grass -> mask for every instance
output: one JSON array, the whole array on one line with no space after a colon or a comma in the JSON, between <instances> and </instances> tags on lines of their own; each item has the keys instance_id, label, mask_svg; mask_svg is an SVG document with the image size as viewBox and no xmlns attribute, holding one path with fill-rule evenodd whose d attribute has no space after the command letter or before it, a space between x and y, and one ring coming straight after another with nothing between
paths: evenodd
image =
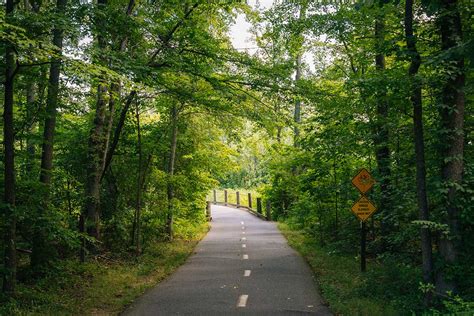
<instances>
[{"instance_id":1,"label":"grass","mask_svg":"<svg viewBox=\"0 0 474 316\"><path fill-rule=\"evenodd\" d=\"M55 272L33 284L19 284L17 297L0 307L0 315L116 315L122 311L147 289L154 286L165 278L186 261L196 245L201 240L208 230L208 225L204 224L198 228L197 235L188 240L176 240L171 243L157 243L149 247L143 255L137 258L131 256L127 259L101 259L83 264L71 260L60 263Z\"/></svg>"},{"instance_id":2,"label":"grass","mask_svg":"<svg viewBox=\"0 0 474 316\"><path fill-rule=\"evenodd\" d=\"M391 300L382 298L378 295L373 295L373 288L371 291L370 277L363 275L359 272L359 262L356 258L345 255L341 255L329 252L323 248L317 246L314 240L300 231L292 229L286 223L279 223L279 228L289 242L289 245L299 252L307 261L315 273L319 286L322 295L329 305L332 312L338 315L396 315L407 314L399 311L398 307L394 306ZM381 267L374 267L369 264L367 269L378 269ZM380 287L380 284L374 284L374 288Z\"/></svg>"}]
</instances>

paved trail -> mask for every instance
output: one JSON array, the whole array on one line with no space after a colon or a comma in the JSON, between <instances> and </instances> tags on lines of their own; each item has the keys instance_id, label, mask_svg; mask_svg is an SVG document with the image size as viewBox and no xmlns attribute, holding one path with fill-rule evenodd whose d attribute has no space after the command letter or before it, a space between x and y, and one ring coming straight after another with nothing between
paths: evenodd
<instances>
[{"instance_id":1,"label":"paved trail","mask_svg":"<svg viewBox=\"0 0 474 316\"><path fill-rule=\"evenodd\" d=\"M266 222L242 210L220 206L212 206L212 227L209 233L197 246L195 252L182 267L166 280L137 300L123 315L237 315L241 314L254 315L331 315L327 307L323 305L315 287L310 269L301 257L289 247L285 239L278 230L275 223Z\"/></svg>"}]
</instances>

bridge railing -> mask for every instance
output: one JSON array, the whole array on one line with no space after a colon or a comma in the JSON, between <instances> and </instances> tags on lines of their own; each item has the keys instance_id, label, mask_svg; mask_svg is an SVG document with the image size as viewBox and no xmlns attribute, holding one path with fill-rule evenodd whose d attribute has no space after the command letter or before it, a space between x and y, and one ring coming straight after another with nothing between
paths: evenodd
<instances>
[{"instance_id":1,"label":"bridge railing","mask_svg":"<svg viewBox=\"0 0 474 316\"><path fill-rule=\"evenodd\" d=\"M271 206L268 200L264 201L261 197L254 193L246 191L238 191L223 189L225 190L214 190L207 196L208 206L208 216L210 216L210 204L229 206L245 209L257 216L263 219L271 221L272 220L271 213Z\"/></svg>"}]
</instances>

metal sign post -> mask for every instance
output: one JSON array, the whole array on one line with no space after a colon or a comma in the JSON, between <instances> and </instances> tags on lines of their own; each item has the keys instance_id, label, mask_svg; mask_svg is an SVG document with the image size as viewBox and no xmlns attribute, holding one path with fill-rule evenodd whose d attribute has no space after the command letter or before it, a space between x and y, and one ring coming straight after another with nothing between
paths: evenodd
<instances>
[{"instance_id":1,"label":"metal sign post","mask_svg":"<svg viewBox=\"0 0 474 316\"><path fill-rule=\"evenodd\" d=\"M365 272L366 270L366 223L365 221L361 221L360 224L360 229L361 233L360 240L360 254L361 258L360 267L361 272Z\"/></svg>"},{"instance_id":2,"label":"metal sign post","mask_svg":"<svg viewBox=\"0 0 474 316\"><path fill-rule=\"evenodd\" d=\"M376 210L376 206L367 198L365 194L372 188L375 183L375 180L365 168L362 168L355 177L354 176L351 182L357 188L361 194L360 198L357 200L351 208L351 210L356 216L360 221L360 268L361 272L365 272L366 270L366 220L371 217Z\"/></svg>"}]
</instances>

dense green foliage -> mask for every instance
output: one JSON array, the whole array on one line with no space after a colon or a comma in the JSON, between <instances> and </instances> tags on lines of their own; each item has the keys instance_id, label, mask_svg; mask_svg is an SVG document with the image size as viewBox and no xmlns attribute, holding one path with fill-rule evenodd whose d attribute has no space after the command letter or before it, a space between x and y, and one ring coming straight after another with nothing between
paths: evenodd
<instances>
[{"instance_id":1,"label":"dense green foliage","mask_svg":"<svg viewBox=\"0 0 474 316\"><path fill-rule=\"evenodd\" d=\"M141 257L130 256L127 258L109 253L105 253L93 260L80 265L76 260L63 260L56 263L55 271L40 279L21 282L18 286L16 298L3 302L0 308L0 315L90 315L97 314L106 315L119 314L139 296L176 270L193 252L195 246L208 230L207 223L193 229L194 236L188 240L180 239L172 243L166 242L153 243Z\"/></svg>"},{"instance_id":2,"label":"dense green foliage","mask_svg":"<svg viewBox=\"0 0 474 316\"><path fill-rule=\"evenodd\" d=\"M14 198L2 202L1 233L5 236L0 243L4 265L0 266L3 288L2 299L14 296L16 279L26 283L43 278L51 279L65 267L59 262L90 261L108 252L115 256L146 255L155 243L173 239L188 240L195 238L196 231L205 221L206 194L235 163L229 157L234 154L224 137L243 124L242 118L256 116L259 109L250 103L250 93L239 83L248 66L255 62L247 55L238 53L232 48L226 32L236 12L247 7L237 4L221 5L176 1L158 1L151 3L128 1L100 1L93 3L60 0L56 2L42 1L8 2L14 9L2 11L2 57L7 53L6 48L14 48L13 76L3 77L13 82L13 90L5 84L5 114L9 104L6 96L13 91L12 121L2 120L2 130L14 129L13 150L5 144L1 157L14 157L13 169L15 176L13 181L1 175L0 191L7 196L13 188ZM2 158L2 170L9 171L13 165ZM11 136L4 134L2 141Z\"/></svg>"},{"instance_id":3,"label":"dense green foliage","mask_svg":"<svg viewBox=\"0 0 474 316\"><path fill-rule=\"evenodd\" d=\"M272 205L273 216L306 232L312 246L345 258L358 256L359 221L348 211L359 195L349 181L362 166L370 170L378 182L368 197L380 208L368 222L368 260L380 269L365 276L392 290L383 298L402 313L432 308L454 310L460 301L474 301L474 176L473 5L469 0L405 1L362 1L356 4L329 4L322 1L277 1L268 10L235 1L173 1L100 0L89 3L74 0L7 2L1 16L3 91L2 151L0 192L4 195L1 210L3 298L14 297L16 280L22 285L35 280L49 280L70 264L84 265L103 254L145 256L159 242L192 239L205 218L205 199L213 187L257 189ZM257 46L252 55L232 47L228 34L229 28L237 14L246 14ZM390 271L385 284L377 271Z\"/></svg>"},{"instance_id":4,"label":"dense green foliage","mask_svg":"<svg viewBox=\"0 0 474 316\"><path fill-rule=\"evenodd\" d=\"M303 121L295 124L302 130L298 139L293 139L294 128L282 121L259 141L267 144L268 152L262 160L257 150L253 157L262 161L266 176L261 190L271 200L275 216L306 232L316 247L336 256L359 258L359 221L349 210L360 194L351 184L351 178L363 167L371 171L377 182L369 197L379 208L368 222L368 261L387 267L379 272L389 274L381 281L376 272L368 272L366 283L381 284L381 289L371 288L379 296L385 292L388 304L404 313L423 310L422 295L433 291L434 299L429 303L444 309L444 304L462 307L472 312L472 304L457 305L454 294L467 301L474 300L474 250L472 246L473 226L473 161L472 132L473 128L472 51L473 46L472 25L473 6L467 0L457 3L461 18L463 35L452 48L446 49L442 43L443 17L454 13L444 8L442 2L428 4L414 2L414 25L417 47L421 55L421 67L415 78L421 82L422 94L427 197L429 202L429 219L420 218L417 200L417 169L413 128L412 89L409 68L413 52L408 51L404 30L405 10L404 3L387 1L382 5L338 6L325 6L305 1L298 3L283 2L264 12L257 20L256 35L265 61L286 63L298 68L295 56L302 53L310 57L302 64L304 77L294 81L294 88L302 102ZM461 129L444 124L443 108L460 113L456 104L446 104L446 93L451 78L458 78L460 73L465 74L465 85L459 88L465 100L462 106L464 125ZM427 227L431 234L434 268L430 272L431 282L425 282L420 273L421 268L420 227ZM463 162L461 178L450 178L445 165L460 158ZM464 155L449 156L448 143L463 135ZM445 256L441 247L443 238L453 239L457 258L451 261ZM296 99L288 99L275 107L276 112L289 119ZM447 297L441 277L449 279L453 286ZM376 23L383 19L383 37L377 38ZM383 68L375 62L378 56L384 56ZM463 60L464 68L457 68L455 60ZM453 204L458 211L455 216L448 210ZM335 308L344 313L357 313L344 308ZM387 148L387 155L379 156L381 148ZM381 111L381 104L386 104L386 112ZM301 7L305 7L305 15L301 16ZM361 291L363 287L353 285Z\"/></svg>"}]
</instances>

